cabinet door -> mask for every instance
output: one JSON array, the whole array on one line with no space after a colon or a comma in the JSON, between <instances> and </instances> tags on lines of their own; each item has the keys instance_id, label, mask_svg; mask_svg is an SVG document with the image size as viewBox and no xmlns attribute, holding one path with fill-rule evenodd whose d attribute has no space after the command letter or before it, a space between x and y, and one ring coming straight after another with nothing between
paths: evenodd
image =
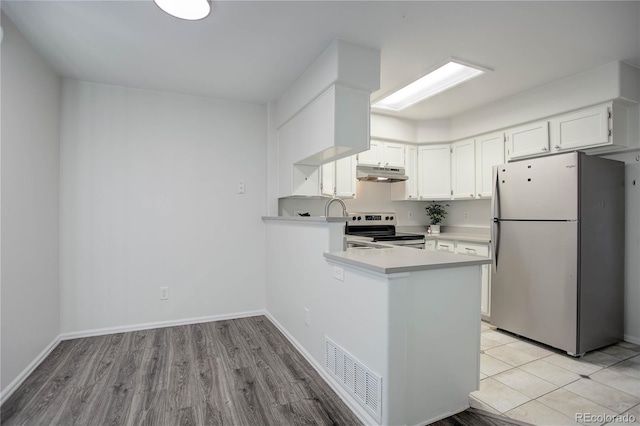
<instances>
[{"instance_id":1,"label":"cabinet door","mask_svg":"<svg viewBox=\"0 0 640 426\"><path fill-rule=\"evenodd\" d=\"M610 130L609 125L610 111L608 105L601 105L557 117L552 119L550 123L551 140L554 152L560 152L566 150L571 150L588 147L608 144L610 141Z\"/></svg>"},{"instance_id":2,"label":"cabinet door","mask_svg":"<svg viewBox=\"0 0 640 426\"><path fill-rule=\"evenodd\" d=\"M549 134L547 121L539 121L507 130L507 158L512 159L549 153Z\"/></svg>"},{"instance_id":3,"label":"cabinet door","mask_svg":"<svg viewBox=\"0 0 640 426\"><path fill-rule=\"evenodd\" d=\"M475 198L475 177L475 141L471 139L451 144L452 163L452 199L471 199Z\"/></svg>"},{"instance_id":4,"label":"cabinet door","mask_svg":"<svg viewBox=\"0 0 640 426\"><path fill-rule=\"evenodd\" d=\"M321 195L335 196L335 162L330 162L321 166L322 177L321 180Z\"/></svg>"},{"instance_id":5,"label":"cabinet door","mask_svg":"<svg viewBox=\"0 0 640 426\"><path fill-rule=\"evenodd\" d=\"M493 186L492 183L492 172L493 166L500 165L505 162L504 133L500 132L481 136L476 139L476 192L477 198L491 198Z\"/></svg>"},{"instance_id":6,"label":"cabinet door","mask_svg":"<svg viewBox=\"0 0 640 426\"><path fill-rule=\"evenodd\" d=\"M385 167L405 167L405 145L400 143L385 142L383 145L383 163Z\"/></svg>"},{"instance_id":7,"label":"cabinet door","mask_svg":"<svg viewBox=\"0 0 640 426\"><path fill-rule=\"evenodd\" d=\"M490 265L482 265L481 294L481 314L485 320L490 316ZM456 253L484 257L489 257L490 250L487 244L470 243L458 241L456 245Z\"/></svg>"},{"instance_id":8,"label":"cabinet door","mask_svg":"<svg viewBox=\"0 0 640 426\"><path fill-rule=\"evenodd\" d=\"M336 161L335 164L335 193L337 197L344 198L354 198L356 194L356 162L354 156L350 156Z\"/></svg>"},{"instance_id":9,"label":"cabinet door","mask_svg":"<svg viewBox=\"0 0 640 426\"><path fill-rule=\"evenodd\" d=\"M451 199L451 163L450 146L448 145L427 145L418 147L418 172L419 176L418 183L418 191L420 199L436 200Z\"/></svg>"},{"instance_id":10,"label":"cabinet door","mask_svg":"<svg viewBox=\"0 0 640 426\"><path fill-rule=\"evenodd\" d=\"M357 157L358 164L363 165L379 166L382 165L383 158L383 142L374 140L370 140L370 149L366 151L359 153Z\"/></svg>"},{"instance_id":11,"label":"cabinet door","mask_svg":"<svg viewBox=\"0 0 640 426\"><path fill-rule=\"evenodd\" d=\"M405 149L405 172L408 178L405 182L405 198L411 200L418 199L418 150L417 146L407 145Z\"/></svg>"},{"instance_id":12,"label":"cabinet door","mask_svg":"<svg viewBox=\"0 0 640 426\"><path fill-rule=\"evenodd\" d=\"M435 251L436 249L436 240L426 240L425 243L425 250L431 251Z\"/></svg>"}]
</instances>

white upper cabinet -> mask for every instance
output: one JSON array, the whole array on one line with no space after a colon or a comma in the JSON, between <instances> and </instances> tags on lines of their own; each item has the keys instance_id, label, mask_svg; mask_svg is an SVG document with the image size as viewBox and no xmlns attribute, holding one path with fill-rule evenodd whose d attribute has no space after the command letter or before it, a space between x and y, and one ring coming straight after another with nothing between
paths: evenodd
<instances>
[{"instance_id":1,"label":"white upper cabinet","mask_svg":"<svg viewBox=\"0 0 640 426\"><path fill-rule=\"evenodd\" d=\"M451 165L450 144L442 144L440 145L429 145L419 146L418 151L418 159L419 171L418 188L419 198L425 200L442 200L451 198Z\"/></svg>"},{"instance_id":2,"label":"white upper cabinet","mask_svg":"<svg viewBox=\"0 0 640 426\"><path fill-rule=\"evenodd\" d=\"M356 165L355 156L349 156L336 161L327 163L322 166L322 180L321 191L322 195L333 196L344 198L354 198L356 194Z\"/></svg>"},{"instance_id":3,"label":"white upper cabinet","mask_svg":"<svg viewBox=\"0 0 640 426\"><path fill-rule=\"evenodd\" d=\"M405 145L404 149L405 169L405 173L409 179L405 181L393 183L391 185L391 199L395 201L406 200L418 200L418 180L419 176L418 171L418 147L415 145Z\"/></svg>"},{"instance_id":4,"label":"white upper cabinet","mask_svg":"<svg viewBox=\"0 0 640 426\"><path fill-rule=\"evenodd\" d=\"M386 167L398 167L402 168L405 167L405 145L400 143L384 142L383 145L383 165Z\"/></svg>"},{"instance_id":5,"label":"white upper cabinet","mask_svg":"<svg viewBox=\"0 0 640 426\"><path fill-rule=\"evenodd\" d=\"M491 198L493 187L492 176L492 170L494 166L505 163L505 154L504 141L505 137L503 132L499 132L479 136L476 140L476 194L477 198Z\"/></svg>"},{"instance_id":6,"label":"white upper cabinet","mask_svg":"<svg viewBox=\"0 0 640 426\"><path fill-rule=\"evenodd\" d=\"M332 161L321 166L322 175L321 182L321 195L334 196L335 194L335 162Z\"/></svg>"},{"instance_id":7,"label":"white upper cabinet","mask_svg":"<svg viewBox=\"0 0 640 426\"><path fill-rule=\"evenodd\" d=\"M506 131L507 151L507 158L512 159L547 154L549 153L549 133L547 121L540 121L512 128Z\"/></svg>"},{"instance_id":8,"label":"white upper cabinet","mask_svg":"<svg viewBox=\"0 0 640 426\"><path fill-rule=\"evenodd\" d=\"M475 198L476 188L476 176L475 169L476 165L475 148L475 141L472 139L462 141L453 143L451 146L452 198L455 199L471 199Z\"/></svg>"},{"instance_id":9,"label":"white upper cabinet","mask_svg":"<svg viewBox=\"0 0 640 426\"><path fill-rule=\"evenodd\" d=\"M381 166L383 161L383 142L374 140L370 140L370 149L357 154L357 163L360 165Z\"/></svg>"},{"instance_id":10,"label":"white upper cabinet","mask_svg":"<svg viewBox=\"0 0 640 426\"><path fill-rule=\"evenodd\" d=\"M612 145L623 147L628 145L627 130L627 111L621 104L607 103L555 117L550 120L550 134L552 151L555 152ZM613 126L615 121L615 131Z\"/></svg>"},{"instance_id":11,"label":"white upper cabinet","mask_svg":"<svg viewBox=\"0 0 640 426\"><path fill-rule=\"evenodd\" d=\"M387 167L405 167L404 148L405 150L404 144L389 142L384 142L376 140L370 140L370 150L358 153L358 164L365 165Z\"/></svg>"},{"instance_id":12,"label":"white upper cabinet","mask_svg":"<svg viewBox=\"0 0 640 426\"><path fill-rule=\"evenodd\" d=\"M335 162L335 196L342 198L355 198L356 194L356 163L355 156L350 156L345 158L340 159Z\"/></svg>"}]
</instances>

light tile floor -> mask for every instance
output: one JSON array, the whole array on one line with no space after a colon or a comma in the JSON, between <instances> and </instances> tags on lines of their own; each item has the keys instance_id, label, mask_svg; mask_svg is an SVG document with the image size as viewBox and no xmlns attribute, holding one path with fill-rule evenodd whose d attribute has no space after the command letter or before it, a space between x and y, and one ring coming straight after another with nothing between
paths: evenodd
<instances>
[{"instance_id":1,"label":"light tile floor","mask_svg":"<svg viewBox=\"0 0 640 426\"><path fill-rule=\"evenodd\" d=\"M640 424L640 346L625 342L588 353L581 358L574 358L554 349L498 330L482 321L480 389L470 394L470 406L496 414L501 414L520 421L536 425L623 424L626 419L635 418L635 424ZM592 414L589 422L586 417L578 418L579 413Z\"/></svg>"}]
</instances>

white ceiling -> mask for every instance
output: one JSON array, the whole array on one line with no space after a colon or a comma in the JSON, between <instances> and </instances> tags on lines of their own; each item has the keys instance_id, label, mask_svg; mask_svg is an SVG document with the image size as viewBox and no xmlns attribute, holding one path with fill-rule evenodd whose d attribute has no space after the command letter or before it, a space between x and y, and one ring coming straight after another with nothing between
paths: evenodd
<instances>
[{"instance_id":1,"label":"white ceiling","mask_svg":"<svg viewBox=\"0 0 640 426\"><path fill-rule=\"evenodd\" d=\"M447 57L453 56L495 70L490 73L397 114L403 117L422 120L447 117L550 82L617 60L640 67L640 1L499 2L417 1L214 1L214 12L206 19L194 22L182 21L164 14L149 0L126 1L3 1L1 8L62 76L95 82L257 103L276 100L328 45L335 37L381 50L381 89L372 95L372 101L409 82Z\"/></svg>"}]
</instances>

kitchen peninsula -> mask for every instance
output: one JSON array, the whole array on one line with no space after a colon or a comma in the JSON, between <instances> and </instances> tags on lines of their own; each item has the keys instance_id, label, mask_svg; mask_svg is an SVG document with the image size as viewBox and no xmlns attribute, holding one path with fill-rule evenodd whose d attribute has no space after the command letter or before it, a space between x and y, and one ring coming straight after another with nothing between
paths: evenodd
<instances>
[{"instance_id":1,"label":"kitchen peninsula","mask_svg":"<svg viewBox=\"0 0 640 426\"><path fill-rule=\"evenodd\" d=\"M296 346L366 424L425 424L468 408L468 394L479 386L480 303L481 266L491 261L485 258L397 247L343 249L345 218L323 217L264 217L267 233L267 311L270 318Z\"/></svg>"}]
</instances>

